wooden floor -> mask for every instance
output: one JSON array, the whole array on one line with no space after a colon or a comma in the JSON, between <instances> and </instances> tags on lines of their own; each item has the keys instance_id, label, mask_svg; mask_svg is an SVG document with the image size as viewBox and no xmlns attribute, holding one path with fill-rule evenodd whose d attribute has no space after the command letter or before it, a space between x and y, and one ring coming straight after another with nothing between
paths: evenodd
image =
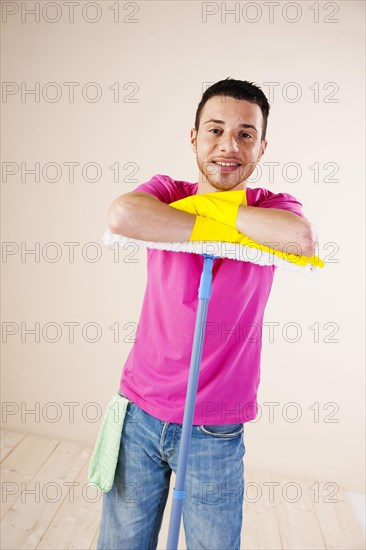
<instances>
[{"instance_id":1,"label":"wooden floor","mask_svg":"<svg viewBox=\"0 0 366 550\"><path fill-rule=\"evenodd\" d=\"M67 549L96 549L102 504L102 494L93 487L88 487L87 474L92 449L83 447L71 442L47 438L36 435L6 431L1 431L2 494L1 505L1 550L44 549L50 550ZM241 549L250 550L334 549L347 550L365 549L365 543L346 496L342 490L309 480L277 478L264 472L245 471L245 483L244 518ZM158 549L164 549L166 544L172 491L170 492L159 540ZM179 549L185 549L184 531L182 526Z\"/></svg>"}]
</instances>

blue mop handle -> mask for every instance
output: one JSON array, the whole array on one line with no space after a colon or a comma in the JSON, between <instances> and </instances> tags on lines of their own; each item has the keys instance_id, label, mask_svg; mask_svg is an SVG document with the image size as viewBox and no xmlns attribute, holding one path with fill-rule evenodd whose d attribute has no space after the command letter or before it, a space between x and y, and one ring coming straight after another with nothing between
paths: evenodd
<instances>
[{"instance_id":1,"label":"blue mop handle","mask_svg":"<svg viewBox=\"0 0 366 550\"><path fill-rule=\"evenodd\" d=\"M204 260L203 270L202 270L199 289L198 292L198 300L205 300L208 302L211 294L212 282L212 274L213 262L216 257L211 255L203 254Z\"/></svg>"},{"instance_id":2,"label":"blue mop handle","mask_svg":"<svg viewBox=\"0 0 366 550\"><path fill-rule=\"evenodd\" d=\"M214 256L203 254L204 258L204 262L198 294L199 299L196 320L189 373L187 390L178 460L175 488L173 490L173 498L168 535L167 550L177 550L178 544L182 510L185 493L184 488L188 459L191 437L194 412L196 399L200 365L202 353L203 341L208 304L211 293L212 281L212 271Z\"/></svg>"}]
</instances>

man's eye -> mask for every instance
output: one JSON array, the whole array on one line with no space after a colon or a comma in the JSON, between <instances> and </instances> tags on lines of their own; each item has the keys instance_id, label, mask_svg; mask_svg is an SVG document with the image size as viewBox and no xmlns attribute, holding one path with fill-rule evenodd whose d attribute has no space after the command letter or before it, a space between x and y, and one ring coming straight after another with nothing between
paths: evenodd
<instances>
[{"instance_id":1,"label":"man's eye","mask_svg":"<svg viewBox=\"0 0 366 550\"><path fill-rule=\"evenodd\" d=\"M252 139L252 136L250 134L243 132L241 132L240 135L241 137L248 138ZM208 131L217 134L217 132L221 132L222 130L217 128L213 128Z\"/></svg>"}]
</instances>

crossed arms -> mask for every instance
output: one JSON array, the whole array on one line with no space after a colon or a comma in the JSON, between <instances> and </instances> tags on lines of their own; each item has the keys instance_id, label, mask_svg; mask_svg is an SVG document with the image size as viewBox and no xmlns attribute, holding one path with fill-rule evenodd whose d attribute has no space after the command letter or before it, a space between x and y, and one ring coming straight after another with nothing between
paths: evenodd
<instances>
[{"instance_id":1,"label":"crossed arms","mask_svg":"<svg viewBox=\"0 0 366 550\"><path fill-rule=\"evenodd\" d=\"M109 210L109 228L112 233L135 239L157 242L173 242L188 241L192 232L196 219L195 215L173 208L148 192L130 192L118 197L112 204ZM300 254L293 249L289 249L290 243L297 245L303 256L313 256L317 241L317 235L313 226L307 219L296 214L282 209L254 207L241 205L238 210L237 223L237 230L255 241L280 251L290 252Z\"/></svg>"}]
</instances>

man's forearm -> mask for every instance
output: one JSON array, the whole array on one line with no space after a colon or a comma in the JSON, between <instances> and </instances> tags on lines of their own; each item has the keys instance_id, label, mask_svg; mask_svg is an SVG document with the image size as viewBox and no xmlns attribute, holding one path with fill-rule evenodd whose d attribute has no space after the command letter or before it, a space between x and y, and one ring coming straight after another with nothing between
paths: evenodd
<instances>
[{"instance_id":1,"label":"man's forearm","mask_svg":"<svg viewBox=\"0 0 366 550\"><path fill-rule=\"evenodd\" d=\"M317 238L315 231L310 222L296 214L285 210L270 208L255 207L240 205L236 222L236 226L237 230L255 241L259 243L278 250L305 256L312 256L315 252L315 245Z\"/></svg>"},{"instance_id":2,"label":"man's forearm","mask_svg":"<svg viewBox=\"0 0 366 550\"><path fill-rule=\"evenodd\" d=\"M142 192L131 192L117 198L113 203L109 211L109 228L112 233L122 235L133 239L157 242L175 242L188 241L190 237L196 219L195 215L175 209L148 193Z\"/></svg>"}]
</instances>

